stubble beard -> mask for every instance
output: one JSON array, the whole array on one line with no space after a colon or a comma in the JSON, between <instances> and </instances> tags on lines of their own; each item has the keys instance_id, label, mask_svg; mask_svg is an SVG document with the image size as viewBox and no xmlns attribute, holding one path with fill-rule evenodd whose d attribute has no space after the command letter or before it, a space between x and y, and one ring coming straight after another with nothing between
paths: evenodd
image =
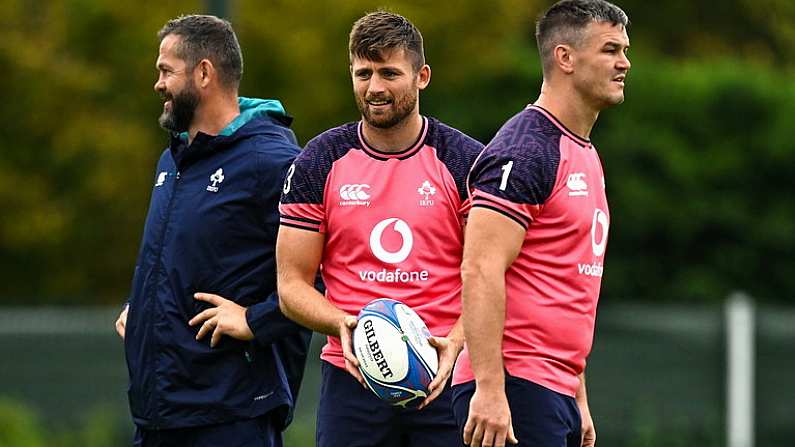
<instances>
[{"instance_id":1,"label":"stubble beard","mask_svg":"<svg viewBox=\"0 0 795 447\"><path fill-rule=\"evenodd\" d=\"M397 99L392 104L392 110L389 110L382 114L374 115L371 111L369 105L364 97L357 96L357 105L365 121L371 126L382 129L392 128L400 123L410 115L416 106L417 96L416 88L412 88L409 92Z\"/></svg>"},{"instance_id":2,"label":"stubble beard","mask_svg":"<svg viewBox=\"0 0 795 447\"><path fill-rule=\"evenodd\" d=\"M596 110L600 111L618 105L624 102L624 93L623 89L619 91L611 80L607 81L607 85L592 79L575 86L575 90L577 90L582 98Z\"/></svg>"},{"instance_id":3,"label":"stubble beard","mask_svg":"<svg viewBox=\"0 0 795 447\"><path fill-rule=\"evenodd\" d=\"M159 125L165 130L174 133L187 132L191 124L200 101L197 89L191 80L182 91L170 97L171 103L171 109L163 111L158 120ZM164 96L168 99L168 94Z\"/></svg>"}]
</instances>

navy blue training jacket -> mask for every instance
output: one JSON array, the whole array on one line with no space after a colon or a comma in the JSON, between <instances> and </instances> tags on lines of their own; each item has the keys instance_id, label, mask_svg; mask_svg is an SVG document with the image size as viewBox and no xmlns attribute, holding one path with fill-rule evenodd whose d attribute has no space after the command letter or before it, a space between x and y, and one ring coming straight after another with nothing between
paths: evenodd
<instances>
[{"instance_id":1,"label":"navy blue training jacket","mask_svg":"<svg viewBox=\"0 0 795 447\"><path fill-rule=\"evenodd\" d=\"M283 177L299 150L289 126L290 119L278 101L240 98L241 114L216 137L199 133L188 147L185 136L174 136L159 161L131 291L126 328L125 347L129 376L129 401L134 422L144 429L163 429L207 425L260 416L273 410L282 429L289 424L303 373L311 332L288 320L279 310L276 288L275 245L279 222L278 206ZM188 320L211 305L193 299L194 292L215 293L248 308L246 317L256 339L248 343L225 336L215 348L209 347L209 334L200 341L194 340L198 327L188 327Z\"/></svg>"}]
</instances>

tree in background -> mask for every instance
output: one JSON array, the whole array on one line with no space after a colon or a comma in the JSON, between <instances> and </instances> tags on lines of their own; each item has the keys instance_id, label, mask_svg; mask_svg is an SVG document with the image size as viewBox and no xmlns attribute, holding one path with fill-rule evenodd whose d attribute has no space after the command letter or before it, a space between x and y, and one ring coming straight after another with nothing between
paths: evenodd
<instances>
[{"instance_id":1,"label":"tree in background","mask_svg":"<svg viewBox=\"0 0 795 447\"><path fill-rule=\"evenodd\" d=\"M630 15L633 68L628 78L627 101L620 114L605 113L593 133L606 169L613 222L603 290L604 299L722 299L730 289L743 288L760 297L790 300L795 292L795 222L795 204L786 198L792 188L788 173L795 164L795 145L789 121L795 112L792 65L795 60L795 4L788 0L729 0L717 8L712 3L675 0L653 5L640 0L619 2ZM0 108L0 203L4 213L0 226L0 300L5 303L121 303L128 289L157 158L167 141L156 123L162 104L152 88L155 79L156 31L173 15L205 11L206 1L126 2L93 0L28 1L0 0L0 63L5 90ZM244 95L280 98L296 119L293 126L302 144L327 127L359 117L352 104L346 43L352 20L386 2L392 10L410 17L425 33L427 59L433 70L432 85L422 96L423 110L487 143L501 123L533 99L542 79L531 28L535 18L552 1L526 0L423 2L237 0L227 6L244 51L246 73L241 90Z\"/></svg>"}]
</instances>

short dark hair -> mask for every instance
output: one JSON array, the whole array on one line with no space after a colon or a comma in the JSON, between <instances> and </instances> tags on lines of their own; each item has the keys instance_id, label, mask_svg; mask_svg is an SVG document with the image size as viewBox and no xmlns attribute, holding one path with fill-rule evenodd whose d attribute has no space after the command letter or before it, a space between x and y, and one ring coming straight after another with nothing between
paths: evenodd
<instances>
[{"instance_id":1,"label":"short dark hair","mask_svg":"<svg viewBox=\"0 0 795 447\"><path fill-rule=\"evenodd\" d=\"M210 15L185 15L171 20L158 32L158 36L161 41L167 36L172 34L180 36L182 40L176 48L176 55L187 62L189 69L193 69L202 59L209 59L218 71L221 83L227 87L237 89L241 80L243 71L243 61L240 46L231 24L226 20Z\"/></svg>"},{"instance_id":2,"label":"short dark hair","mask_svg":"<svg viewBox=\"0 0 795 447\"><path fill-rule=\"evenodd\" d=\"M553 49L560 44L579 45L582 41L584 28L591 22L604 22L627 27L629 23L628 16L621 8L604 0L562 0L550 7L538 20L536 24L536 39L545 74L552 63Z\"/></svg>"},{"instance_id":3,"label":"short dark hair","mask_svg":"<svg viewBox=\"0 0 795 447\"><path fill-rule=\"evenodd\" d=\"M356 57L379 62L383 61L383 53L398 49L404 49L411 60L415 73L425 64L422 34L409 20L404 17L387 11L380 10L365 15L355 22L350 33L349 42L349 54L351 61Z\"/></svg>"}]
</instances>

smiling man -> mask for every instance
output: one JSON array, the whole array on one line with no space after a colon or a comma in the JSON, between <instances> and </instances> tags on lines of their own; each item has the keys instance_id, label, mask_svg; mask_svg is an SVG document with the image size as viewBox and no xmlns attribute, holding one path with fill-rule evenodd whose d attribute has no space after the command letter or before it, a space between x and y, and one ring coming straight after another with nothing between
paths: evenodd
<instances>
[{"instance_id":1,"label":"smiling man","mask_svg":"<svg viewBox=\"0 0 795 447\"><path fill-rule=\"evenodd\" d=\"M277 304L274 250L278 223L278 201L285 172L299 151L289 125L291 119L278 101L237 97L243 67L241 50L231 24L216 17L193 15L173 19L159 32L160 44L156 65L158 76L154 88L164 101L159 123L171 135L169 147L161 154L128 303L115 324L124 341L130 381L129 402L136 429L135 447L222 446L281 447L281 432L289 423L300 383L311 333L282 316Z\"/></svg>"},{"instance_id":2,"label":"smiling man","mask_svg":"<svg viewBox=\"0 0 795 447\"><path fill-rule=\"evenodd\" d=\"M431 71L424 58L422 36L410 21L394 13L374 12L356 21L351 32L349 46L351 78L361 120L328 130L310 141L287 173L280 208L282 216L277 249L280 304L289 318L329 336L322 353L322 384L317 423L317 442L320 447L359 446L452 446L460 444L450 405L451 392L447 383L453 365L463 345L460 317L460 269L464 222L468 207L465 177L483 145L437 120L419 114L419 93L430 83ZM440 355L439 372L420 411L390 407L364 387L350 341L357 314L368 301L384 297L402 301L418 312L435 337L430 338ZM327 289L325 297L312 289L313 280L320 265Z\"/></svg>"},{"instance_id":3,"label":"smiling man","mask_svg":"<svg viewBox=\"0 0 795 447\"><path fill-rule=\"evenodd\" d=\"M627 16L619 7L601 0L564 0L553 5L538 21L536 35L543 66L543 83L538 100L506 122L480 156L469 177L472 207L466 235L463 265L463 317L467 346L453 372L454 410L467 446L503 446L507 442L537 447L594 446L595 431L587 400L584 371L592 340L610 219L605 192L605 180L598 154L589 137L600 111L624 101L624 81L629 70Z\"/></svg>"}]
</instances>

